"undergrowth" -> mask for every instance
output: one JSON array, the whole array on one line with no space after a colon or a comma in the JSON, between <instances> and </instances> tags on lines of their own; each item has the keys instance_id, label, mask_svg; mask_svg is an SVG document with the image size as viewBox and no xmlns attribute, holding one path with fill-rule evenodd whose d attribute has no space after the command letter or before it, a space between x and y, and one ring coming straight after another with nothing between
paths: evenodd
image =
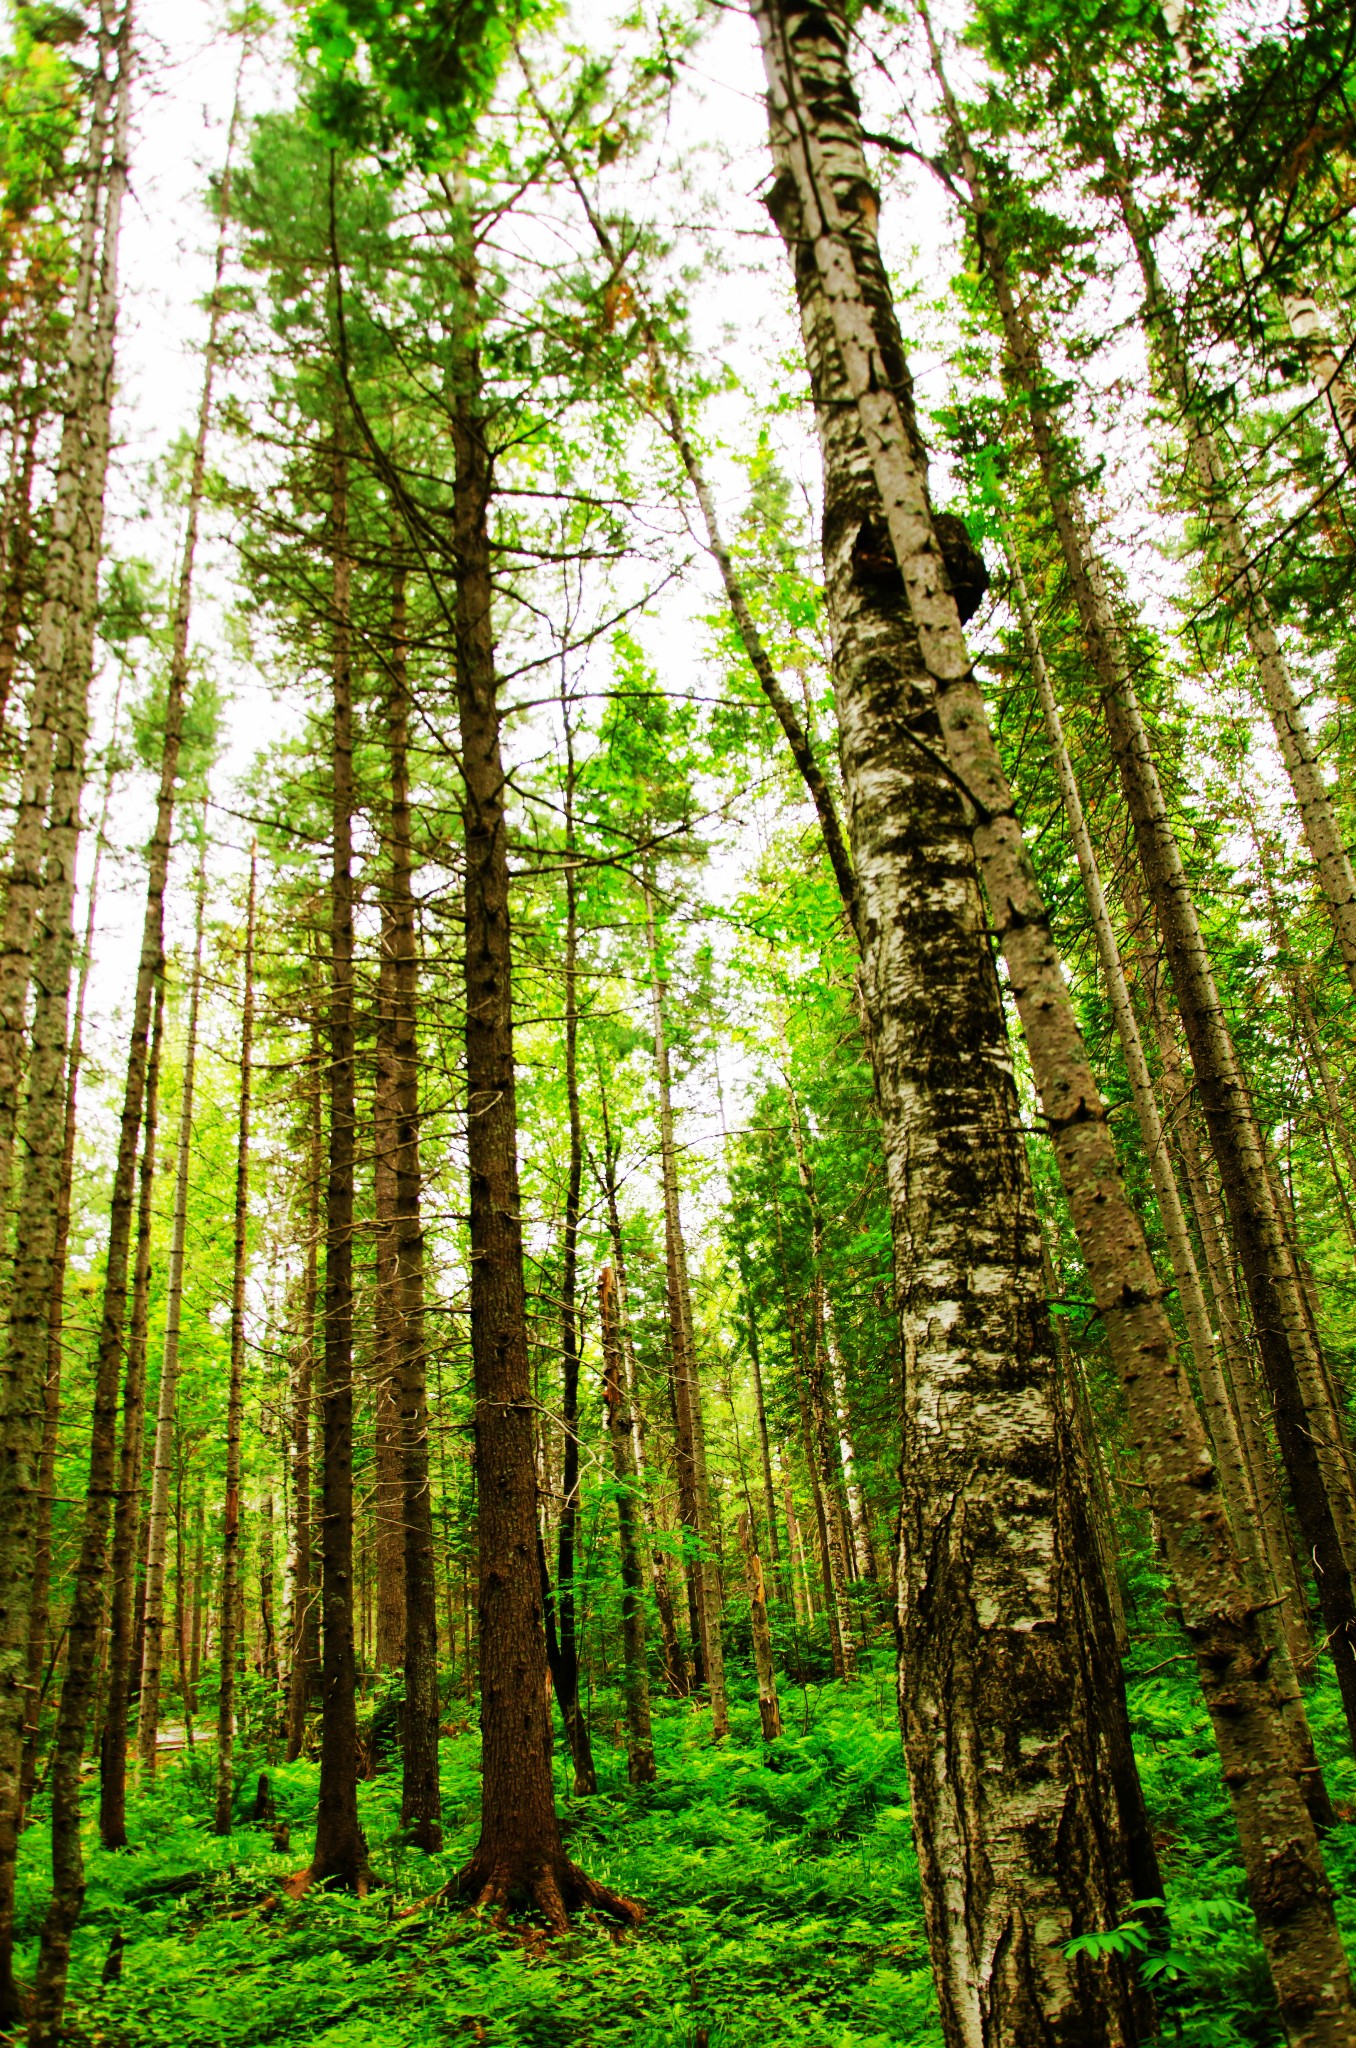
<instances>
[{"instance_id":1,"label":"undergrowth","mask_svg":"<svg viewBox=\"0 0 1356 2048\"><path fill-rule=\"evenodd\" d=\"M362 1786L360 1805L381 1887L365 1900L314 1892L293 1903L280 1884L308 1862L318 1770L311 1760L275 1766L261 1750L241 1767L236 1828L228 1839L210 1832L209 1754L164 1768L152 1790L129 1797L130 1852L108 1855L90 1843L89 1895L74 1949L69 2040L114 2048L424 2048L459 2040L508 2048L764 2048L940 2048L887 1657L881 1650L873 1673L850 1689L830 1684L786 1692L787 1736L765 1753L752 1698L734 1702L732 1738L713 1748L703 1713L674 1704L656 1713L657 1785L629 1787L605 1697L598 1704L599 1796L582 1803L559 1791L571 1853L595 1876L645 1903L645 1923L628 1934L584 1921L563 1941L527 1927L507 1931L438 1897L476 1838L479 1740L471 1731L448 1736L442 1749L446 1850L434 1858L401 1846L395 1769ZM1176 1663L1131 1684L1138 1751L1163 1858L1171 1920L1171 1969L1158 1975L1159 2041L1179 2048L1270 2048L1281 2039L1245 1904L1209 1727L1186 1671ZM20 1875L21 1966L31 1969L46 1892L47 1827L40 1817L24 1838ZM1335 1699L1325 1687L1313 1696L1314 1721L1338 1802L1356 1798L1356 1779ZM1356 1901L1356 1826L1343 1825L1327 1845L1349 1935ZM279 1819L291 1825L287 1852L248 1820L258 1768L268 1768ZM115 1936L122 1936L122 1977L101 1982Z\"/></svg>"}]
</instances>

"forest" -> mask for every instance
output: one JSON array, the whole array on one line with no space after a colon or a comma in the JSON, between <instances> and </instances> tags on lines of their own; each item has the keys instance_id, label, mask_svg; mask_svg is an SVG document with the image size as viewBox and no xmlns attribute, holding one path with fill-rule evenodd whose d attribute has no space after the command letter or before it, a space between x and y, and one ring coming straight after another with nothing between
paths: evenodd
<instances>
[{"instance_id":1,"label":"forest","mask_svg":"<svg viewBox=\"0 0 1356 2048\"><path fill-rule=\"evenodd\" d=\"M888 2048L1356 2048L1356 948L1356 11L1344 0L14 0L10 0L0 57L0 2042L37 2048Z\"/></svg>"}]
</instances>

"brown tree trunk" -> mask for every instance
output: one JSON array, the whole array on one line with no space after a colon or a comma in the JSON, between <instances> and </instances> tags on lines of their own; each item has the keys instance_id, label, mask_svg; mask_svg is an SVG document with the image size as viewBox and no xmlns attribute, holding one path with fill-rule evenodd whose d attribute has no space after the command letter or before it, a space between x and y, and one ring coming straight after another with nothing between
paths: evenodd
<instances>
[{"instance_id":1,"label":"brown tree trunk","mask_svg":"<svg viewBox=\"0 0 1356 2048\"><path fill-rule=\"evenodd\" d=\"M312 1433L320 1216L320 1186L322 1146L321 1061L318 1021L312 1025L309 1165L307 1184L307 1215L301 1309L290 1376L289 1405L293 1491L293 1532L287 1722L287 1757L290 1762L302 1753L307 1711L321 1692L321 1669L318 1601L314 1575Z\"/></svg>"},{"instance_id":2,"label":"brown tree trunk","mask_svg":"<svg viewBox=\"0 0 1356 2048\"><path fill-rule=\"evenodd\" d=\"M138 1754L141 1771L148 1776L155 1771L164 1657L165 1582L171 1478L176 1454L177 1401L198 1031L200 1004L208 842L206 806L200 823L193 964L191 973L185 1052L177 1136L175 1188L167 1278L166 1311L148 1522L146 1594L138 1726Z\"/></svg>"},{"instance_id":3,"label":"brown tree trunk","mask_svg":"<svg viewBox=\"0 0 1356 2048\"><path fill-rule=\"evenodd\" d=\"M4 595L0 610L0 735L4 731L17 654L19 633L29 586L29 565L32 541L32 493L38 430L43 411L37 382L31 391L7 536Z\"/></svg>"},{"instance_id":4,"label":"brown tree trunk","mask_svg":"<svg viewBox=\"0 0 1356 2048\"><path fill-rule=\"evenodd\" d=\"M599 1318L604 1361L603 1387L616 1490L619 1533L629 1781L636 1784L655 1782L656 1770L652 1738L643 1588L644 1573L636 1524L635 1500L638 1489L634 1433L624 1382L616 1283L611 1266L606 1266L599 1276Z\"/></svg>"},{"instance_id":5,"label":"brown tree trunk","mask_svg":"<svg viewBox=\"0 0 1356 2048\"><path fill-rule=\"evenodd\" d=\"M408 767L409 709L405 569L397 563L392 591L392 646L387 699L387 733L390 779L390 879L384 938L391 964L391 1031L394 1197L393 1226L398 1314L395 1363L400 1426L405 1628L404 1653L405 1697L401 1818L409 1840L433 1854L442 1847L438 1744L439 1722L435 1556L433 1536L424 1309L424 1242L421 1214L418 988L419 962L413 882L414 855Z\"/></svg>"},{"instance_id":6,"label":"brown tree trunk","mask_svg":"<svg viewBox=\"0 0 1356 2048\"><path fill-rule=\"evenodd\" d=\"M455 579L455 667L464 787L467 1116L471 1225L471 1335L475 1402L483 1796L480 1836L471 1858L455 1882L459 1893L504 1911L516 1897L529 1899L555 1929L564 1928L571 1905L593 1905L634 1923L640 1910L585 1875L563 1853L553 1796L545 1634L541 1601L533 1431L518 1169L507 822L495 661L488 511L492 488L491 456L478 406L479 371L470 346L461 351L453 425L455 476L452 523ZM468 300L475 294L474 270L462 264Z\"/></svg>"},{"instance_id":7,"label":"brown tree trunk","mask_svg":"<svg viewBox=\"0 0 1356 2048\"><path fill-rule=\"evenodd\" d=\"M109 1600L107 1697L100 1739L100 1840L105 1850L126 1848L126 1775L128 1730L135 1637L136 1582L142 1520L142 1469L144 1450L148 1324L159 1083L164 1024L165 984L163 973L157 978L153 1023L147 1073L131 1319L124 1381L119 1483L114 1509Z\"/></svg>"},{"instance_id":8,"label":"brown tree trunk","mask_svg":"<svg viewBox=\"0 0 1356 2048\"><path fill-rule=\"evenodd\" d=\"M574 1765L575 1796L587 1796L597 1791L597 1777L580 1692L575 1570L580 1504L579 1397L581 1318L577 1297L578 1238L583 1161L583 1143L578 1080L578 1015L577 992L578 921L574 839L575 768L570 706L561 692L567 760L564 809L566 920L564 970L564 1038L568 1125L568 1155L561 1272L561 1330L563 1446L560 1519L557 1534L557 1572L554 1602L543 1550L543 1586L548 1663Z\"/></svg>"},{"instance_id":9,"label":"brown tree trunk","mask_svg":"<svg viewBox=\"0 0 1356 2048\"><path fill-rule=\"evenodd\" d=\"M400 1403L397 1382L401 1311L395 1216L396 1211L394 1025L394 969L391 954L389 901L383 900L378 992L373 1126L374 1144L375 1304L373 1334L372 1377L375 1398L374 1493L376 1588L375 1664L380 1671L402 1668L405 1656L405 1544Z\"/></svg>"},{"instance_id":10,"label":"brown tree trunk","mask_svg":"<svg viewBox=\"0 0 1356 2048\"><path fill-rule=\"evenodd\" d=\"M1225 467L1215 435L1197 418L1192 373L1174 310L1163 288L1150 229L1113 144L1105 152L1127 229L1136 251L1145 288L1145 319L1162 382L1178 407L1209 528L1215 533L1229 578L1226 588L1227 601L1242 623L1347 979L1356 993L1356 875L1286 659L1278 637L1251 540L1230 497Z\"/></svg>"},{"instance_id":11,"label":"brown tree trunk","mask_svg":"<svg viewBox=\"0 0 1356 2048\"><path fill-rule=\"evenodd\" d=\"M92 963L100 874L111 803L116 752L111 745L92 863L82 952L67 1056L63 1140L52 1252L52 1279L48 1305L42 1435L38 1460L27 1647L27 1690L20 1792L20 1817L31 1800L36 1780L39 1739L39 1711L46 1688L42 1681L49 1625L52 1566L52 1522L65 1339L65 1292L86 1000ZM111 725L116 741L121 703L121 686L116 690Z\"/></svg>"},{"instance_id":12,"label":"brown tree trunk","mask_svg":"<svg viewBox=\"0 0 1356 2048\"><path fill-rule=\"evenodd\" d=\"M758 1689L760 1717L764 1742L773 1742L782 1735L782 1727L761 1563L753 1539L753 1533L748 1516L740 1516L738 1533L745 1556L747 1582L750 1601L750 1620Z\"/></svg>"},{"instance_id":13,"label":"brown tree trunk","mask_svg":"<svg viewBox=\"0 0 1356 2048\"><path fill-rule=\"evenodd\" d=\"M356 1809L358 1757L353 1544L353 1251L355 1128L352 824L354 801L351 648L352 547L348 511L348 459L337 427L332 455L330 548L332 552L332 763L329 1036L329 1142L325 1216L324 1374L321 1401L323 1444L321 1523L322 1732L316 1840L309 1877L365 1892L370 1880L367 1846Z\"/></svg>"},{"instance_id":14,"label":"brown tree trunk","mask_svg":"<svg viewBox=\"0 0 1356 2048\"><path fill-rule=\"evenodd\" d=\"M243 1384L246 1346L245 1295L248 1257L249 1167L254 1019L254 966L257 872L257 850L251 849L243 971L231 1310L230 1366L227 1398L225 1478L222 1523L222 1610L218 1693L215 1831L222 1835L231 1833L234 1783L233 1770L238 1652L244 1647L238 1609L242 1597L240 1492L243 1414Z\"/></svg>"},{"instance_id":15,"label":"brown tree trunk","mask_svg":"<svg viewBox=\"0 0 1356 2048\"><path fill-rule=\"evenodd\" d=\"M700 1383L695 1352L677 1170L665 1004L666 982L662 979L651 889L647 883L644 893L661 1129L661 1163L665 1217L666 1274L671 1372L676 1416L680 1510L691 1533L694 1554L688 1564L689 1596L695 1631L694 1650L700 1648L703 1678L711 1701L713 1741L728 1733L728 1707L725 1693L721 1604L707 1476Z\"/></svg>"},{"instance_id":16,"label":"brown tree trunk","mask_svg":"<svg viewBox=\"0 0 1356 2048\"><path fill-rule=\"evenodd\" d=\"M660 1621L665 1673L675 1697L685 1697L689 1690L688 1670L677 1635L667 1555L660 1549L654 1503L647 1484L644 1419L628 1305L628 1284L624 1242L617 1197L617 1150L611 1134L605 1081L600 1060L598 1077L603 1133L604 1166L597 1176L604 1194L615 1271L618 1326L626 1372L626 1396L632 1419L633 1450L638 1489L649 1554L651 1579Z\"/></svg>"},{"instance_id":17,"label":"brown tree trunk","mask_svg":"<svg viewBox=\"0 0 1356 2048\"><path fill-rule=\"evenodd\" d=\"M929 1207L918 1208L926 1149L912 1126L931 1093L899 1056L909 1047L900 971L882 974L884 955L897 959L906 920L898 848L907 841L888 808L887 763L896 788L927 773L915 735L931 720L955 774L982 812L974 833L1041 1095L1108 1334L1224 1760L1260 1928L1285 2011L1303 2002L1331 2039L1347 2038L1350 1991L1319 1851L1281 1740L1254 1615L1219 1504L1203 1481L1210 1456L1182 1396L1170 1331L1141 1231L1121 1189L1103 1109L1076 1028L1074 1013L961 633L926 494L925 458L909 406L908 372L875 234L875 208L848 66L846 24L836 9L756 0L779 174L773 202L794 260L826 458L826 563L855 864L866 929L880 935L866 950L897 1250L905 1263L906 1469L911 1473L900 1566L901 1692L943 2024L956 2042L1085 2039L1095 2012L1101 2039L1132 2040L1142 2030L1126 1975L1103 1963L1081 1983L1077 1961L1031 1937L1038 1919L1048 1928L1118 1913L1115 1831L1100 1823L1096 1788L1098 1710L1104 1710L1078 1664L1096 1651L1085 1626L1070 1627L1082 1598L1067 1495L1072 1474L1013 1097L1006 1089L988 1111L1008 1140L986 1149L1009 1166L1001 1204L996 1190L968 1205L954 1243L970 1242L984 1212L1010 1218L991 1311L1020 1311L1026 1400L1019 1428L1007 1377L978 1445L939 1432L933 1309L917 1317L944 1276L935 1245L943 1208L935 1168ZM1030 1725L1019 1741L1028 1760L1040 1746L1045 1795L1036 1822L1029 1769L1018 1784L996 1756L981 1803L945 1768L949 1731L999 1674L997 1629L963 1678L960 1644L971 1636L977 1569L996 1620L1034 1597L1052 1622L1038 1659L1005 1664L986 1726L965 1731L980 1748L999 1725ZM934 972L929 1073L940 1074L936 1037L939 1009L968 1017L970 1054L948 1069L948 1119L982 1066L1003 1060L1001 1010L995 993L944 998ZM998 1518L981 1552L953 1521L957 1487L974 1488L982 1460L987 1511ZM947 1311L947 1415L955 1414L964 1286L951 1278ZM1036 1440L1055 1453L1041 1498L1051 1540L1033 1553L1034 1413L1042 1411ZM1065 1777L1075 1752L1086 1851L1072 1886ZM1005 1484L1020 1445L1024 1511L1021 1547L1003 1535ZM892 607L862 543L879 522L899 573ZM945 1601L938 1581L938 1526L948 1527L964 1606ZM912 732L898 668L880 659L887 625L917 699ZM965 1470L930 1509L920 1477L934 1484L961 1449ZM978 1062L975 1024L989 1018L995 1049ZM1050 1742L1048 1701L1061 1698L1059 1758ZM996 1354L969 1352L966 1369L987 1380ZM942 1910L943 1886L963 1868L971 1879ZM1073 1597L1047 1605L1062 1572ZM969 947L982 948L976 896ZM973 1174L978 1104L967 1125ZM963 1174L949 1176L944 1199L954 1202ZM964 829L954 788L947 795L957 828Z\"/></svg>"}]
</instances>

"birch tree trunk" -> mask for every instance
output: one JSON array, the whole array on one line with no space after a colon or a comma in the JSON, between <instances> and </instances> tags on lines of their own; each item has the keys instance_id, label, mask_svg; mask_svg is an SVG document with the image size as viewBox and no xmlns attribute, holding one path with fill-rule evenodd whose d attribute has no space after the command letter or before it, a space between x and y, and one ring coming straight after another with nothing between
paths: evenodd
<instances>
[{"instance_id":1,"label":"birch tree trunk","mask_svg":"<svg viewBox=\"0 0 1356 2048\"><path fill-rule=\"evenodd\" d=\"M750 1622L757 1680L761 1726L764 1742L771 1742L780 1738L782 1730L762 1569L749 1519L746 1515L739 1518L738 1532L746 1563L746 1574L750 1603Z\"/></svg>"},{"instance_id":2,"label":"birch tree trunk","mask_svg":"<svg viewBox=\"0 0 1356 2048\"><path fill-rule=\"evenodd\" d=\"M169 816L159 806L151 856L147 911L137 974L127 1075L111 1200L105 1278L91 1408L90 1455L80 1546L67 1622L67 1658L51 1766L53 1895L42 1929L30 2023L31 2048L55 2048L61 2027L72 1932L84 1901L84 1871L80 1832L80 1782L85 1743L95 1693L111 1503L115 1480L116 1412L121 1375L134 1185L144 1096L153 986L161 968L161 933L150 912L161 902L152 887L162 824L167 859ZM116 56L117 76L102 232L89 459L89 532L84 554L84 602L92 622L102 538L103 485L108 462L118 291L118 238L126 182L130 87L134 60L131 0L114 26L109 0L104 0L100 34L101 52ZM59 817L54 779L52 823ZM83 756L83 732L71 755ZM73 830L79 797L70 803ZM88 646L81 654L82 670L90 660Z\"/></svg>"},{"instance_id":3,"label":"birch tree trunk","mask_svg":"<svg viewBox=\"0 0 1356 2048\"><path fill-rule=\"evenodd\" d=\"M1199 1424L1185 1398L1160 1289L1127 1200L1032 870L963 641L926 498L925 461L875 231L875 201L847 64L847 25L836 10L754 0L768 80L777 185L772 196L794 262L825 454L827 592L837 611L836 678L898 1252L905 1266L907 1503L901 1564L902 1698L926 1896L945 2025L954 2041L1008 2041L1024 2031L1053 2040L1083 2039L1091 2010L1108 2041L1136 2038L1131 1988L1113 1966L1079 1982L1061 1948L1036 1949L1034 1925L1118 1913L1116 1877L1097 1820L1096 1739L1067 1621L1043 1631L1042 1657L1068 1666L1028 1691L1035 1668L1006 1665L990 1726L1030 1723L1020 1745L1029 1763L1018 1801L1016 1783L1000 1764L981 1789L948 1768L936 1731L955 1727L960 1641L991 1612L982 1664L960 1682L962 1714L997 1673L998 1621L1033 1609L1066 1616L1076 1602L1050 1601L1061 1567L1072 1575L1066 1493L1069 1461L1010 1084L1006 1101L967 1123L1007 1133L991 1156L1011 1162L1004 1200L1009 1220L991 1307L1019 1308L1028 1339L1019 1423L1009 1378L986 1415L986 1443L965 1445L947 1502L969 1497L983 1471L985 1511L996 1519L982 1554L958 1543L965 1630L935 1662L941 1609L936 1585L937 1526L953 1527L954 1506L928 1510L916 1475L938 1473L949 1447L935 1408L915 1406L936 1311L918 1316L917 1294L944 1277L936 1252L919 1272L919 1249L934 1244L962 1167L920 1215L918 1129L908 1129L934 1091L915 1087L904 1097L908 985L884 980L882 951L900 948L903 828L915 820L884 809L884 763L919 776L898 665L854 663L846 632L885 622L889 607L853 598L854 550L869 519L883 520L900 577L893 630L922 717L936 720L948 760L981 814L975 840L1049 1123L1142 1459L1229 1783L1254 1907L1283 2012L1315 2039L1349 2040L1352 1998L1315 1834L1281 1734L1255 1620ZM936 1077L939 1012L955 1010L972 1034L981 1017L995 1034L984 1069L1001 1074L1003 1031L996 992L953 1001L935 970L930 985L928 1066ZM1075 1741L1089 1852L1070 1886L1068 1863L1051 1852L1069 1824L1066 1786ZM1050 1534L1037 1558L1031 1549L1035 1443L1055 1453L1040 1507ZM964 1293L950 1273L946 1418L952 1416ZM1029 1507L1017 1527L1006 1511L1019 1443ZM967 1205L962 1241L998 1210L997 1190ZM1058 1756L1041 1702L1059 1694L1064 1710ZM977 1082L977 1044L946 1075L951 1084ZM976 891L965 954L984 951ZM914 1576L927 1559L928 1608L920 1609ZM994 1347L966 1365L987 1379ZM958 836L965 835L954 788L946 796ZM966 1728L981 1754L990 1730Z\"/></svg>"},{"instance_id":4,"label":"birch tree trunk","mask_svg":"<svg viewBox=\"0 0 1356 2048\"><path fill-rule=\"evenodd\" d=\"M243 1385L246 1347L245 1298L248 1258L249 1176L254 1018L254 970L257 870L257 849L251 849L243 973L232 1276L230 1363L227 1397L225 1479L222 1524L222 1608L218 1705L215 1828L220 1836L231 1833L234 1786L233 1768L238 1655L242 1645L238 1611L242 1591L240 1494L243 1411Z\"/></svg>"},{"instance_id":5,"label":"birch tree trunk","mask_svg":"<svg viewBox=\"0 0 1356 2048\"><path fill-rule=\"evenodd\" d=\"M36 1781L43 1666L49 1628L52 1563L52 1521L65 1342L65 1291L86 999L92 965L102 854L105 846L114 778L121 695L120 686L115 692L108 763L90 873L83 946L67 1053L63 1140L52 1252L52 1277L47 1311L46 1361L41 1444L38 1457L27 1645L27 1692L20 1791L20 1817L27 1809Z\"/></svg>"},{"instance_id":6,"label":"birch tree trunk","mask_svg":"<svg viewBox=\"0 0 1356 2048\"><path fill-rule=\"evenodd\" d=\"M146 1600L138 1727L138 1755L141 1772L149 1777L155 1771L164 1660L165 1592L171 1481L176 1455L177 1406L189 1187L191 1174L194 1101L202 974L202 957L208 842L206 804L204 800L195 895L195 931L176 1151L176 1172L166 1291L166 1307L148 1522Z\"/></svg>"}]
</instances>

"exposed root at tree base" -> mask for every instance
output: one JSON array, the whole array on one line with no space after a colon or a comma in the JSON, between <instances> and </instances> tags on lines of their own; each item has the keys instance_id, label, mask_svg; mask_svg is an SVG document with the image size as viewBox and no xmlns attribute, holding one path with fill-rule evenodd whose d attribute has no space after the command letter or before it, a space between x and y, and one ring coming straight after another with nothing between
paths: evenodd
<instances>
[{"instance_id":1,"label":"exposed root at tree base","mask_svg":"<svg viewBox=\"0 0 1356 2048\"><path fill-rule=\"evenodd\" d=\"M315 1885L323 1889L347 1890L364 1899L372 1890L379 1888L381 1882L370 1869L362 1869L352 1876L336 1873L318 1877L310 1866L294 1873L283 1881L279 1890L294 1901L299 1900Z\"/></svg>"},{"instance_id":2,"label":"exposed root at tree base","mask_svg":"<svg viewBox=\"0 0 1356 2048\"><path fill-rule=\"evenodd\" d=\"M571 1913L590 1910L632 1927L641 1923L644 1907L592 1879L558 1850L546 1861L531 1865L491 1859L478 1851L469 1864L447 1886L447 1895L493 1911L498 1925L506 1923L515 1904L539 1911L554 1935L567 1933Z\"/></svg>"}]
</instances>

